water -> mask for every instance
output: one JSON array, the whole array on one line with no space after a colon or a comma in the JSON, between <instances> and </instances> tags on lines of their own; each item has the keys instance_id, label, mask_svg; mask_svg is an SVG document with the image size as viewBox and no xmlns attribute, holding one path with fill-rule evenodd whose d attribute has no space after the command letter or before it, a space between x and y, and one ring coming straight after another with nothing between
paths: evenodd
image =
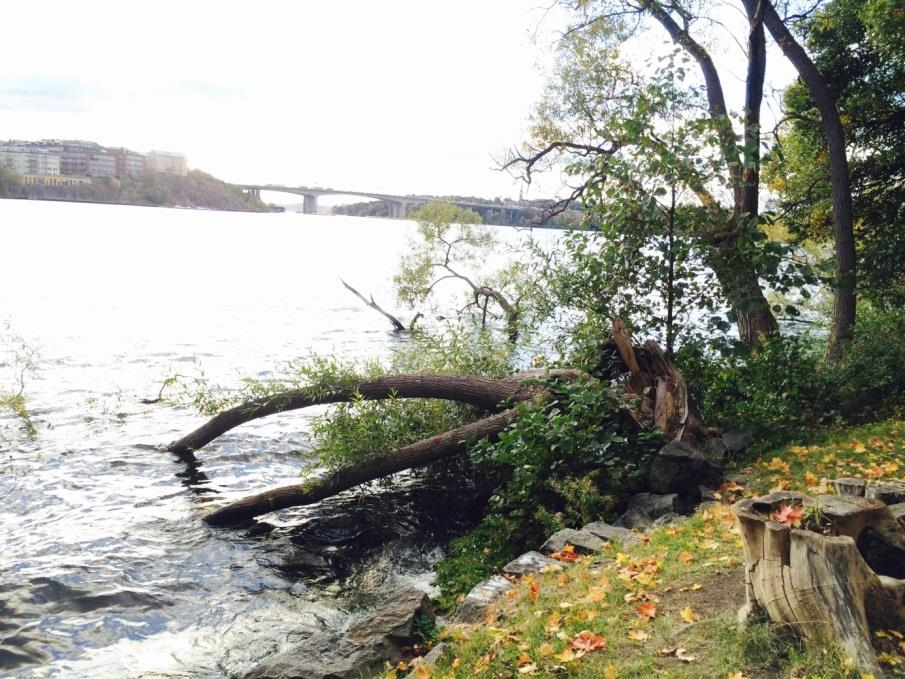
<instances>
[{"instance_id":1,"label":"water","mask_svg":"<svg viewBox=\"0 0 905 679\"><path fill-rule=\"evenodd\" d=\"M212 530L200 520L212 505L296 479L308 442L305 432L309 413L293 413L248 424L206 447L192 465L149 447L177 438L204 421L190 410L140 403L155 396L165 376L204 373L215 382L233 384L244 374L266 378L277 364L315 352L361 357L386 355L397 341L384 320L341 287L339 276L392 308L391 275L413 226L409 222L290 214L247 214L28 201L0 201L0 319L40 349L39 370L27 379L25 395L39 431L32 441L16 435L14 418L1 415L0 503L0 672L3 676L150 677L238 675L250 669L258 659L320 628L341 629L368 604L407 581L428 587L431 567L451 530L442 508L457 501L410 481L404 490L381 499L354 493L321 507L278 512L256 530Z\"/></svg>"}]
</instances>

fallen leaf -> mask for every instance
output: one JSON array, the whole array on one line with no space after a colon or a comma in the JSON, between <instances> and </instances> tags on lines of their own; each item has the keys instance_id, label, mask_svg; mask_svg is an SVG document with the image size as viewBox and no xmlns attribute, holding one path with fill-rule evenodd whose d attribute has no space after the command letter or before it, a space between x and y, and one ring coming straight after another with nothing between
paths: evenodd
<instances>
[{"instance_id":1,"label":"fallen leaf","mask_svg":"<svg viewBox=\"0 0 905 679\"><path fill-rule=\"evenodd\" d=\"M678 559L684 564L688 564L694 559L693 554L687 551L683 551L685 552L680 553Z\"/></svg>"},{"instance_id":2,"label":"fallen leaf","mask_svg":"<svg viewBox=\"0 0 905 679\"><path fill-rule=\"evenodd\" d=\"M530 674L534 674L537 670L537 666L534 662L520 666L518 669L518 673L527 675Z\"/></svg>"},{"instance_id":3,"label":"fallen leaf","mask_svg":"<svg viewBox=\"0 0 905 679\"><path fill-rule=\"evenodd\" d=\"M803 508L799 506L795 506L782 504L779 510L772 513L771 518L779 523L786 524L795 527L800 526L803 516Z\"/></svg>"},{"instance_id":4,"label":"fallen leaf","mask_svg":"<svg viewBox=\"0 0 905 679\"><path fill-rule=\"evenodd\" d=\"M686 663L690 663L695 661L697 657L687 654L686 649L680 647L676 649L675 656L677 658L681 661Z\"/></svg>"},{"instance_id":5,"label":"fallen leaf","mask_svg":"<svg viewBox=\"0 0 905 679\"><path fill-rule=\"evenodd\" d=\"M561 621L561 616L558 612L554 612L550 614L547 620L546 629L551 632L555 632L559 630Z\"/></svg>"},{"instance_id":6,"label":"fallen leaf","mask_svg":"<svg viewBox=\"0 0 905 679\"><path fill-rule=\"evenodd\" d=\"M693 623L700 620L700 615L696 614L692 609L690 605L688 605L681 611L680 615L682 619L689 623Z\"/></svg>"},{"instance_id":7,"label":"fallen leaf","mask_svg":"<svg viewBox=\"0 0 905 679\"><path fill-rule=\"evenodd\" d=\"M577 650L589 652L599 650L605 647L606 641L604 637L598 634L595 634L588 630L582 630L571 643L571 647Z\"/></svg>"},{"instance_id":8,"label":"fallen leaf","mask_svg":"<svg viewBox=\"0 0 905 679\"><path fill-rule=\"evenodd\" d=\"M628 631L627 636L629 639L637 641L645 641L649 638L649 634L645 631L640 629L632 629Z\"/></svg>"},{"instance_id":9,"label":"fallen leaf","mask_svg":"<svg viewBox=\"0 0 905 679\"><path fill-rule=\"evenodd\" d=\"M645 621L655 618L657 613L656 605L649 601L636 605L635 610Z\"/></svg>"},{"instance_id":10,"label":"fallen leaf","mask_svg":"<svg viewBox=\"0 0 905 679\"><path fill-rule=\"evenodd\" d=\"M543 657L549 656L553 654L554 652L553 646L549 643L546 642L541 644L538 648L538 654Z\"/></svg>"},{"instance_id":11,"label":"fallen leaf","mask_svg":"<svg viewBox=\"0 0 905 679\"><path fill-rule=\"evenodd\" d=\"M606 679L617 679L617 674L616 669L613 665L609 665L604 669L603 678Z\"/></svg>"},{"instance_id":12,"label":"fallen leaf","mask_svg":"<svg viewBox=\"0 0 905 679\"><path fill-rule=\"evenodd\" d=\"M532 601L537 601L538 597L539 597L540 587L539 583L536 581L532 581L529 585L529 595Z\"/></svg>"},{"instance_id":13,"label":"fallen leaf","mask_svg":"<svg viewBox=\"0 0 905 679\"><path fill-rule=\"evenodd\" d=\"M738 672L730 672L728 675L727 679L749 679L748 677L744 675L741 671L736 671Z\"/></svg>"},{"instance_id":14,"label":"fallen leaf","mask_svg":"<svg viewBox=\"0 0 905 679\"><path fill-rule=\"evenodd\" d=\"M429 666L425 663L420 663L414 672L415 679L428 679L432 676L432 672Z\"/></svg>"},{"instance_id":15,"label":"fallen leaf","mask_svg":"<svg viewBox=\"0 0 905 679\"><path fill-rule=\"evenodd\" d=\"M575 660L576 656L574 652L571 647L566 647L563 651L559 653L554 655L555 659L561 662L570 662Z\"/></svg>"}]
</instances>

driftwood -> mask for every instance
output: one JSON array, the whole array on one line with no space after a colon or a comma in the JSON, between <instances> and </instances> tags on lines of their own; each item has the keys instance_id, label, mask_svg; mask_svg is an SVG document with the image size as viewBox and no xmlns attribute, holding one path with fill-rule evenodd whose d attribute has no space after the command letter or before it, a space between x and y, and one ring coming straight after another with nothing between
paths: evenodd
<instances>
[{"instance_id":1,"label":"driftwood","mask_svg":"<svg viewBox=\"0 0 905 679\"><path fill-rule=\"evenodd\" d=\"M194 431L165 447L166 451L182 456L189 456L221 435L249 421L299 408L364 399L373 400L392 398L436 398L466 403L487 412L489 416L458 428L391 451L384 451L361 463L303 483L269 490L226 506L207 516L206 521L215 525L242 523L256 516L287 507L313 503L352 487L406 469L418 467L463 452L468 441L480 438L493 438L515 418L514 404L543 397L555 380L593 379L581 372L573 370L550 370L521 373L511 378L494 379L475 376L424 373L383 376L328 388L299 389L253 400L222 412ZM636 399L622 406L620 413L637 427L659 426L669 441L680 438L691 441L700 428L693 415L684 381L678 371L653 341L635 349L624 325L616 318L613 334L631 374L625 389Z\"/></svg>"},{"instance_id":2,"label":"driftwood","mask_svg":"<svg viewBox=\"0 0 905 679\"><path fill-rule=\"evenodd\" d=\"M791 492L777 492L760 498L743 500L732 506L741 530L746 562L745 574L747 603L740 612L740 620L762 611L773 621L790 625L807 640L836 640L866 673L883 676L872 641L874 631L903 628L905 620L905 529L882 501L849 495L811 497ZM796 529L771 517L783 507L805 507L804 529Z\"/></svg>"},{"instance_id":3,"label":"driftwood","mask_svg":"<svg viewBox=\"0 0 905 679\"><path fill-rule=\"evenodd\" d=\"M341 278L342 285L356 296L367 306L378 312L388 319L393 327L395 332L404 332L413 330L416 323L422 315L420 312L415 315L408 329L393 315L388 312L378 305L374 299L372 294L369 299Z\"/></svg>"}]
</instances>

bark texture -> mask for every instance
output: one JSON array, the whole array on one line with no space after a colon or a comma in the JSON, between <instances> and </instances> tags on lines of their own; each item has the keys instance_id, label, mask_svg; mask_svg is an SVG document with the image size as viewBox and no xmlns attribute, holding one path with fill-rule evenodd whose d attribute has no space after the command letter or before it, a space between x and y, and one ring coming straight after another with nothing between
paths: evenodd
<instances>
[{"instance_id":1,"label":"bark texture","mask_svg":"<svg viewBox=\"0 0 905 679\"><path fill-rule=\"evenodd\" d=\"M901 628L905 623L905 581L888 575L905 548L905 531L884 502L853 496L822 496L816 499L824 524L821 532L797 529L770 518L783 505L815 505L814 499L797 493L777 492L760 498L743 500L732 506L739 523L744 547L747 605L739 612L742 619L760 609L776 622L788 624L809 640L834 639L867 672L883 677L872 642L872 631Z\"/></svg>"},{"instance_id":2,"label":"bark texture","mask_svg":"<svg viewBox=\"0 0 905 679\"><path fill-rule=\"evenodd\" d=\"M401 471L422 466L464 452L468 441L484 438L493 438L515 419L516 411L511 409L398 449L382 456L328 474L323 477L304 483L281 487L250 496L214 511L205 518L206 523L216 526L228 526L245 522L257 516L288 507L312 504L358 485Z\"/></svg>"}]
</instances>

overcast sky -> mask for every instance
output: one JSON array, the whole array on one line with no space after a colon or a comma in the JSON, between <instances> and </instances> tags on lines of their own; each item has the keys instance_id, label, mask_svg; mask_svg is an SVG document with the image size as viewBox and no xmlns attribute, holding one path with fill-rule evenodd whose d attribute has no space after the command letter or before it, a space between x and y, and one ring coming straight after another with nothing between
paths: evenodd
<instances>
[{"instance_id":1,"label":"overcast sky","mask_svg":"<svg viewBox=\"0 0 905 679\"><path fill-rule=\"evenodd\" d=\"M548 0L395 0L297 1L159 0L153 3L57 0L44 2L4 2L0 62L0 139L81 138L143 151L155 149L185 152L190 167L202 169L229 181L323 186L395 193L462 194L515 197L521 186L493 167L505 151L524 138L529 112L541 94L550 45L559 23L543 9Z\"/></svg>"}]
</instances>

